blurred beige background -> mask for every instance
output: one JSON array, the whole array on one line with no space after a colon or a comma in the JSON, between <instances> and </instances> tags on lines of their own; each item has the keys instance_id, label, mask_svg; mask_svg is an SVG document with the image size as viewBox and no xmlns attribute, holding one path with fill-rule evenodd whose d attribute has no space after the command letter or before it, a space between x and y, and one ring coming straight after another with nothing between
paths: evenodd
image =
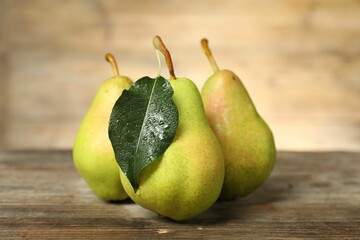
<instances>
[{"instance_id":1,"label":"blurred beige background","mask_svg":"<svg viewBox=\"0 0 360 240\"><path fill-rule=\"evenodd\" d=\"M38 1L0 0L0 149L68 149L72 147L75 133L101 82L112 75L111 67L104 59L104 53L111 52L117 57L121 73L135 80L145 75L156 76L157 62L152 43L153 35L161 35L172 54L177 75L192 78L200 89L212 70L200 47L201 37L208 37L214 55L220 67L232 69L242 78L260 113L273 130L278 148L282 150L343 150L360 151L360 1L352 0L273 0L234 0L184 1L180 0L164 1L127 1L104 0L52 1L46 0ZM163 76L169 76L164 67Z\"/></svg>"}]
</instances>

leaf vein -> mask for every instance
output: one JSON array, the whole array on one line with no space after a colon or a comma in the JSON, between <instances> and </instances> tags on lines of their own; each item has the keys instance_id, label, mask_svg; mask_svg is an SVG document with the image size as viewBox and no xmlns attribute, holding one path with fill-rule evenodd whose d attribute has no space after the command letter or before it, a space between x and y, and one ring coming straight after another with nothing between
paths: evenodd
<instances>
[{"instance_id":1,"label":"leaf vein","mask_svg":"<svg viewBox=\"0 0 360 240\"><path fill-rule=\"evenodd\" d=\"M145 116L142 123L141 131L140 131L138 140L137 145L135 151L135 155L133 156L137 156L137 154L139 147L140 142L142 138L143 129L145 125L146 121L146 117L148 114L149 108L153 95L154 90L157 82L158 78L155 78L155 79L150 95L149 100L147 105L145 115L143 116ZM136 174L136 170L134 167L133 171L134 169L134 175L136 175L135 172Z\"/></svg>"}]
</instances>

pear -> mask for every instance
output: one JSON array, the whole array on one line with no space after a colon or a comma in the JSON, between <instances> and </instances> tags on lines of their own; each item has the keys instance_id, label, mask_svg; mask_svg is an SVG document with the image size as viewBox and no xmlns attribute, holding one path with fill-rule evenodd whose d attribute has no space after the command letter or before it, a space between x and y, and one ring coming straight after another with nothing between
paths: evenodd
<instances>
[{"instance_id":1,"label":"pear","mask_svg":"<svg viewBox=\"0 0 360 240\"><path fill-rule=\"evenodd\" d=\"M204 51L208 58L214 70L214 74L208 78L203 87L201 93L207 117L212 128L219 140L224 154L225 164L225 177L220 199L227 200L245 196L257 189L269 176L275 163L276 151L273 135L270 129L266 123L258 113L245 87L237 75L229 70L220 70L213 58L206 39L202 39L201 43Z\"/></svg>"},{"instance_id":2,"label":"pear","mask_svg":"<svg viewBox=\"0 0 360 240\"><path fill-rule=\"evenodd\" d=\"M209 125L205 113L200 93L194 83L190 80L186 78L176 78L172 66L171 56L159 37L154 37L154 46L165 54L171 77L169 81L174 91L173 100L177 107L179 116L177 132L173 141L164 153L157 159L140 172L139 181L139 187L136 192L134 190L124 173L120 173L122 182L126 192L133 201L145 208L153 211L161 215L177 221L182 221L190 219L207 210L217 199L221 191L224 177L224 161L221 147L215 135Z\"/></svg>"},{"instance_id":3,"label":"pear","mask_svg":"<svg viewBox=\"0 0 360 240\"><path fill-rule=\"evenodd\" d=\"M73 160L76 168L79 173L85 180L97 196L104 201L117 201L126 199L127 195L123 188L119 175L119 170L108 134L109 119L114 105L116 101L122 93L124 89L130 89L132 82L128 77L120 76L115 59L111 54L107 54L106 58L112 65L115 75L103 82L98 90L89 110L86 114L81 124L76 136L73 148Z\"/></svg>"}]
</instances>

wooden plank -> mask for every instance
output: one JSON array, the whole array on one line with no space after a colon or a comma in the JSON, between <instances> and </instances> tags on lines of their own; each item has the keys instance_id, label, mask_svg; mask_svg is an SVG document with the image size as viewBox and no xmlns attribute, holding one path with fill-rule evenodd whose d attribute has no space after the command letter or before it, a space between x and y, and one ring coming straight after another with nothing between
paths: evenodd
<instances>
[{"instance_id":1,"label":"wooden plank","mask_svg":"<svg viewBox=\"0 0 360 240\"><path fill-rule=\"evenodd\" d=\"M325 239L357 239L360 234L360 193L358 189L360 182L359 167L360 153L340 152L304 153L282 152L278 153L278 160L272 175L262 187L248 197L228 202L218 202L205 213L186 223L177 223L161 217L128 201L116 204L105 203L97 199L75 170L71 158L71 151L24 151L20 152L9 151L0 153L0 239L21 238L32 239L57 238L88 239L154 239L158 238L173 239L262 239L308 238Z\"/></svg>"}]
</instances>

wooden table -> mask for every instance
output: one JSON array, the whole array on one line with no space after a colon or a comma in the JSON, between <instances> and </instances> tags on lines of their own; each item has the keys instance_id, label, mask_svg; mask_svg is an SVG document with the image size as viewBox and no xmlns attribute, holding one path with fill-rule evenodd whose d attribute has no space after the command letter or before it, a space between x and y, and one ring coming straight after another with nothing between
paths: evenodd
<instances>
[{"instance_id":1,"label":"wooden table","mask_svg":"<svg viewBox=\"0 0 360 240\"><path fill-rule=\"evenodd\" d=\"M200 238L205 239L244 239L305 238L328 239L360 239L360 153L330 152L319 153L289 152L279 152L277 163L272 175L262 187L248 197L228 202L219 202L206 212L195 219L185 223L177 223L161 217L128 201L116 204L105 203L97 199L83 180L77 173L73 165L70 151L30 151L14 152L0 152L0 239L55 239L59 238L82 239L151 239L160 238L171 239L175 238L190 239Z\"/></svg>"}]
</instances>

